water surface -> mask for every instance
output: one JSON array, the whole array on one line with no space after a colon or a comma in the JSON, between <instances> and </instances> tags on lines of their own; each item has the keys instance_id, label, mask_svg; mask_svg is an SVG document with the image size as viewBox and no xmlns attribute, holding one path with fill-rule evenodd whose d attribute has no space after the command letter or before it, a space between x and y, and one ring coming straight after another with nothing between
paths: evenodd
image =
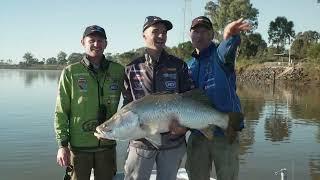
<instances>
[{"instance_id":1,"label":"water surface","mask_svg":"<svg viewBox=\"0 0 320 180\"><path fill-rule=\"evenodd\" d=\"M255 179L263 180L280 179L280 177L275 176L274 172L283 168L288 169L288 179L320 180L320 96L319 86L301 86L285 85L278 83L274 89L272 85L239 84L238 91L246 118L246 127L241 134L240 180ZM1 123L0 130L0 172L2 180L29 180L40 179L53 180L62 179L64 171L56 163L56 153L57 149L53 127L53 117L58 80L60 71L35 70L10 70L0 69L0 107L1 111L0 116ZM118 169L122 170L125 157L126 144L119 144L118 149Z\"/></svg>"}]
</instances>

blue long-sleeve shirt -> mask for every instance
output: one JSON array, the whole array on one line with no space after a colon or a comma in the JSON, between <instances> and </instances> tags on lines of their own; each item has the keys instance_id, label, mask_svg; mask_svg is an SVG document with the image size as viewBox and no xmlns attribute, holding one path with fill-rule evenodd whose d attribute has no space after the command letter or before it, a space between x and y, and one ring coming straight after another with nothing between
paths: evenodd
<instances>
[{"instance_id":1,"label":"blue long-sleeve shirt","mask_svg":"<svg viewBox=\"0 0 320 180\"><path fill-rule=\"evenodd\" d=\"M236 87L235 60L237 48L240 43L240 36L236 35L220 43L218 46L213 43L211 43L209 47L200 52L199 54L193 53L192 56L193 57L189 63L189 68L192 79L196 88L203 89L210 100L213 104L214 108L222 112L241 112L241 106L239 98L236 92ZM214 136L223 136L224 134L220 128L216 128L214 132ZM242 120L240 129L244 128L244 124Z\"/></svg>"}]
</instances>

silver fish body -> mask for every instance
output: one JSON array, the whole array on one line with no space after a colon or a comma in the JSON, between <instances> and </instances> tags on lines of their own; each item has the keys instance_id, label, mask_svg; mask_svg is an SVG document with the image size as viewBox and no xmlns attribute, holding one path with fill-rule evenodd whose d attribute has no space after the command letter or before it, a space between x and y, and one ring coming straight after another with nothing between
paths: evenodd
<instances>
[{"instance_id":1,"label":"silver fish body","mask_svg":"<svg viewBox=\"0 0 320 180\"><path fill-rule=\"evenodd\" d=\"M169 125L172 120L176 120L183 126L194 129L204 129L212 125L215 125L225 130L228 128L230 116L226 113L223 113L216 110L207 102L205 103L199 99L196 98L199 96L189 96L196 91L179 94L167 94L149 95L128 104L121 109L108 120L96 128L95 135L100 138L119 140L132 140L141 138L145 138L157 136L161 133L168 132L169 130Z\"/></svg>"}]
</instances>

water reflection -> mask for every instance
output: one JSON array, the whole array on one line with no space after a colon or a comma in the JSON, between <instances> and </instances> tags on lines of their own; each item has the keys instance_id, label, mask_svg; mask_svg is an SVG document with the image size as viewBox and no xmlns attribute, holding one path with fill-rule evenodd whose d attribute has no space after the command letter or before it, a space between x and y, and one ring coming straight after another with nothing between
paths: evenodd
<instances>
[{"instance_id":1,"label":"water reflection","mask_svg":"<svg viewBox=\"0 0 320 180\"><path fill-rule=\"evenodd\" d=\"M255 177L255 173L249 172L248 167L254 167L264 169L264 173L268 168L270 176L275 168L274 163L279 165L276 167L282 168L286 167L289 171L289 177L298 179L305 178L303 168L297 164L303 162L303 157L310 156L309 160L306 165L309 166L310 178L315 179L320 179L320 155L309 155L314 153L315 150L318 154L320 139L320 113L319 109L320 101L320 91L318 91L318 86L310 85L309 86L303 85L278 84L274 87L269 84L251 84L243 83L238 85L238 91L245 116L245 128L241 133L241 137L240 141L241 147L240 151L242 168L246 168L240 174L241 179L251 179ZM300 143L300 147L291 145ZM267 163L271 159L273 159L271 164ZM260 165L261 162L266 165ZM257 173L263 173L258 171Z\"/></svg>"},{"instance_id":2,"label":"water reflection","mask_svg":"<svg viewBox=\"0 0 320 180\"><path fill-rule=\"evenodd\" d=\"M21 70L20 72L19 70L19 75L23 80L24 78L24 83L25 87L29 87L32 86L33 83L37 81L57 81L57 83L59 78L60 72L61 71L53 70Z\"/></svg>"},{"instance_id":3,"label":"water reflection","mask_svg":"<svg viewBox=\"0 0 320 180\"><path fill-rule=\"evenodd\" d=\"M310 169L310 173L312 180L320 180L320 155L316 155L318 156L311 156L309 162Z\"/></svg>"},{"instance_id":4,"label":"water reflection","mask_svg":"<svg viewBox=\"0 0 320 180\"><path fill-rule=\"evenodd\" d=\"M242 108L245 115L245 128L242 130L240 140L240 154L243 155L247 153L251 153L250 149L255 140L255 130L259 120L260 113L264 105L264 94L260 91L252 91L252 84L248 85L240 84L238 87L238 93L241 99ZM243 163L243 161L240 162Z\"/></svg>"},{"instance_id":5,"label":"water reflection","mask_svg":"<svg viewBox=\"0 0 320 180\"><path fill-rule=\"evenodd\" d=\"M275 142L287 140L289 140L290 130L291 126L291 117L290 119L288 112L285 110L288 110L288 106L286 105L274 103L269 103L271 104L266 104L265 107L264 111L262 111L262 116L263 114L262 120L265 121L265 138L270 141Z\"/></svg>"}]
</instances>

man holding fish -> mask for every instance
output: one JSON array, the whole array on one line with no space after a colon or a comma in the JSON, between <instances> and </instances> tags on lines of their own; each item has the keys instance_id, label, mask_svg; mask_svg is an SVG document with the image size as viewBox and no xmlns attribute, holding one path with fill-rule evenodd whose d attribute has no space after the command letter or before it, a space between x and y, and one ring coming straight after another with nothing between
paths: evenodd
<instances>
[{"instance_id":1,"label":"man holding fish","mask_svg":"<svg viewBox=\"0 0 320 180\"><path fill-rule=\"evenodd\" d=\"M236 49L240 42L239 32L251 28L241 19L228 24L225 29L224 36L225 40L217 47L211 41L213 37L211 21L205 17L201 16L193 20L191 28L191 40L196 49L193 54L194 60L191 64L191 76L197 88L202 89L181 93L191 88L189 78L185 73L185 68L181 68L184 72L180 78L171 71L178 70L181 65L176 66L176 60L167 56L163 50L166 38L166 32L172 28L172 24L157 17L148 17L144 26L143 34L147 47L145 55L135 60L127 66L126 71L125 85L127 90L124 96L124 107L119 111L108 121L97 128L96 137L119 140L126 140L139 139L130 142L128 158L125 167L126 179L148 179L155 161L157 165L157 178L162 179L174 179L184 151L181 146L177 146L187 129L180 126L181 125L193 129L188 144L188 153L187 168L190 179L209 179L212 160L216 162L218 179L237 179L238 169L238 131L244 127L239 98L236 94L234 64ZM157 94L147 95L155 92L178 92L182 94ZM180 85L181 89L176 88ZM172 61L163 61L168 59ZM203 129L200 131L194 129ZM176 136L179 138L171 138Z\"/></svg>"},{"instance_id":2,"label":"man holding fish","mask_svg":"<svg viewBox=\"0 0 320 180\"><path fill-rule=\"evenodd\" d=\"M142 56L135 59L129 64L126 67L124 102L125 105L132 101L135 101L149 94L162 92L179 93L184 92L191 89L191 80L188 75L188 68L186 63L182 60L169 54L164 50L167 37L167 32L173 28L172 24L169 20L164 20L156 16L148 16L145 20L143 27L142 35L146 46L145 52ZM128 156L124 167L126 180L149 180L154 165L156 162L157 176L157 180L175 180L179 166L186 149L185 138L186 129L182 129L182 131L177 131L175 135L168 132L163 132L160 137L160 144L156 143L149 139L142 138L130 141L128 149Z\"/></svg>"},{"instance_id":3,"label":"man holding fish","mask_svg":"<svg viewBox=\"0 0 320 180\"><path fill-rule=\"evenodd\" d=\"M239 33L250 29L249 23L244 22L242 18L236 21L230 23L224 28L223 40L219 45L213 44L213 27L210 19L204 16L200 16L193 20L190 30L190 35L193 46L195 49L192 55L193 58L190 64L190 73L196 87L203 90L211 102L213 102L213 107L219 111L224 112L241 112L241 106L240 101L236 93L236 85L235 64L236 52L240 42L240 37ZM244 127L242 119L240 126L236 127L229 127L226 131L215 125L212 131L214 138L211 140L204 137L203 134L196 130L192 130L188 142L186 167L188 174L190 180L208 180L210 177L210 172L212 168L212 162L214 162L218 180L238 180L239 162L238 156L239 154L239 148L238 131Z\"/></svg>"}]
</instances>

